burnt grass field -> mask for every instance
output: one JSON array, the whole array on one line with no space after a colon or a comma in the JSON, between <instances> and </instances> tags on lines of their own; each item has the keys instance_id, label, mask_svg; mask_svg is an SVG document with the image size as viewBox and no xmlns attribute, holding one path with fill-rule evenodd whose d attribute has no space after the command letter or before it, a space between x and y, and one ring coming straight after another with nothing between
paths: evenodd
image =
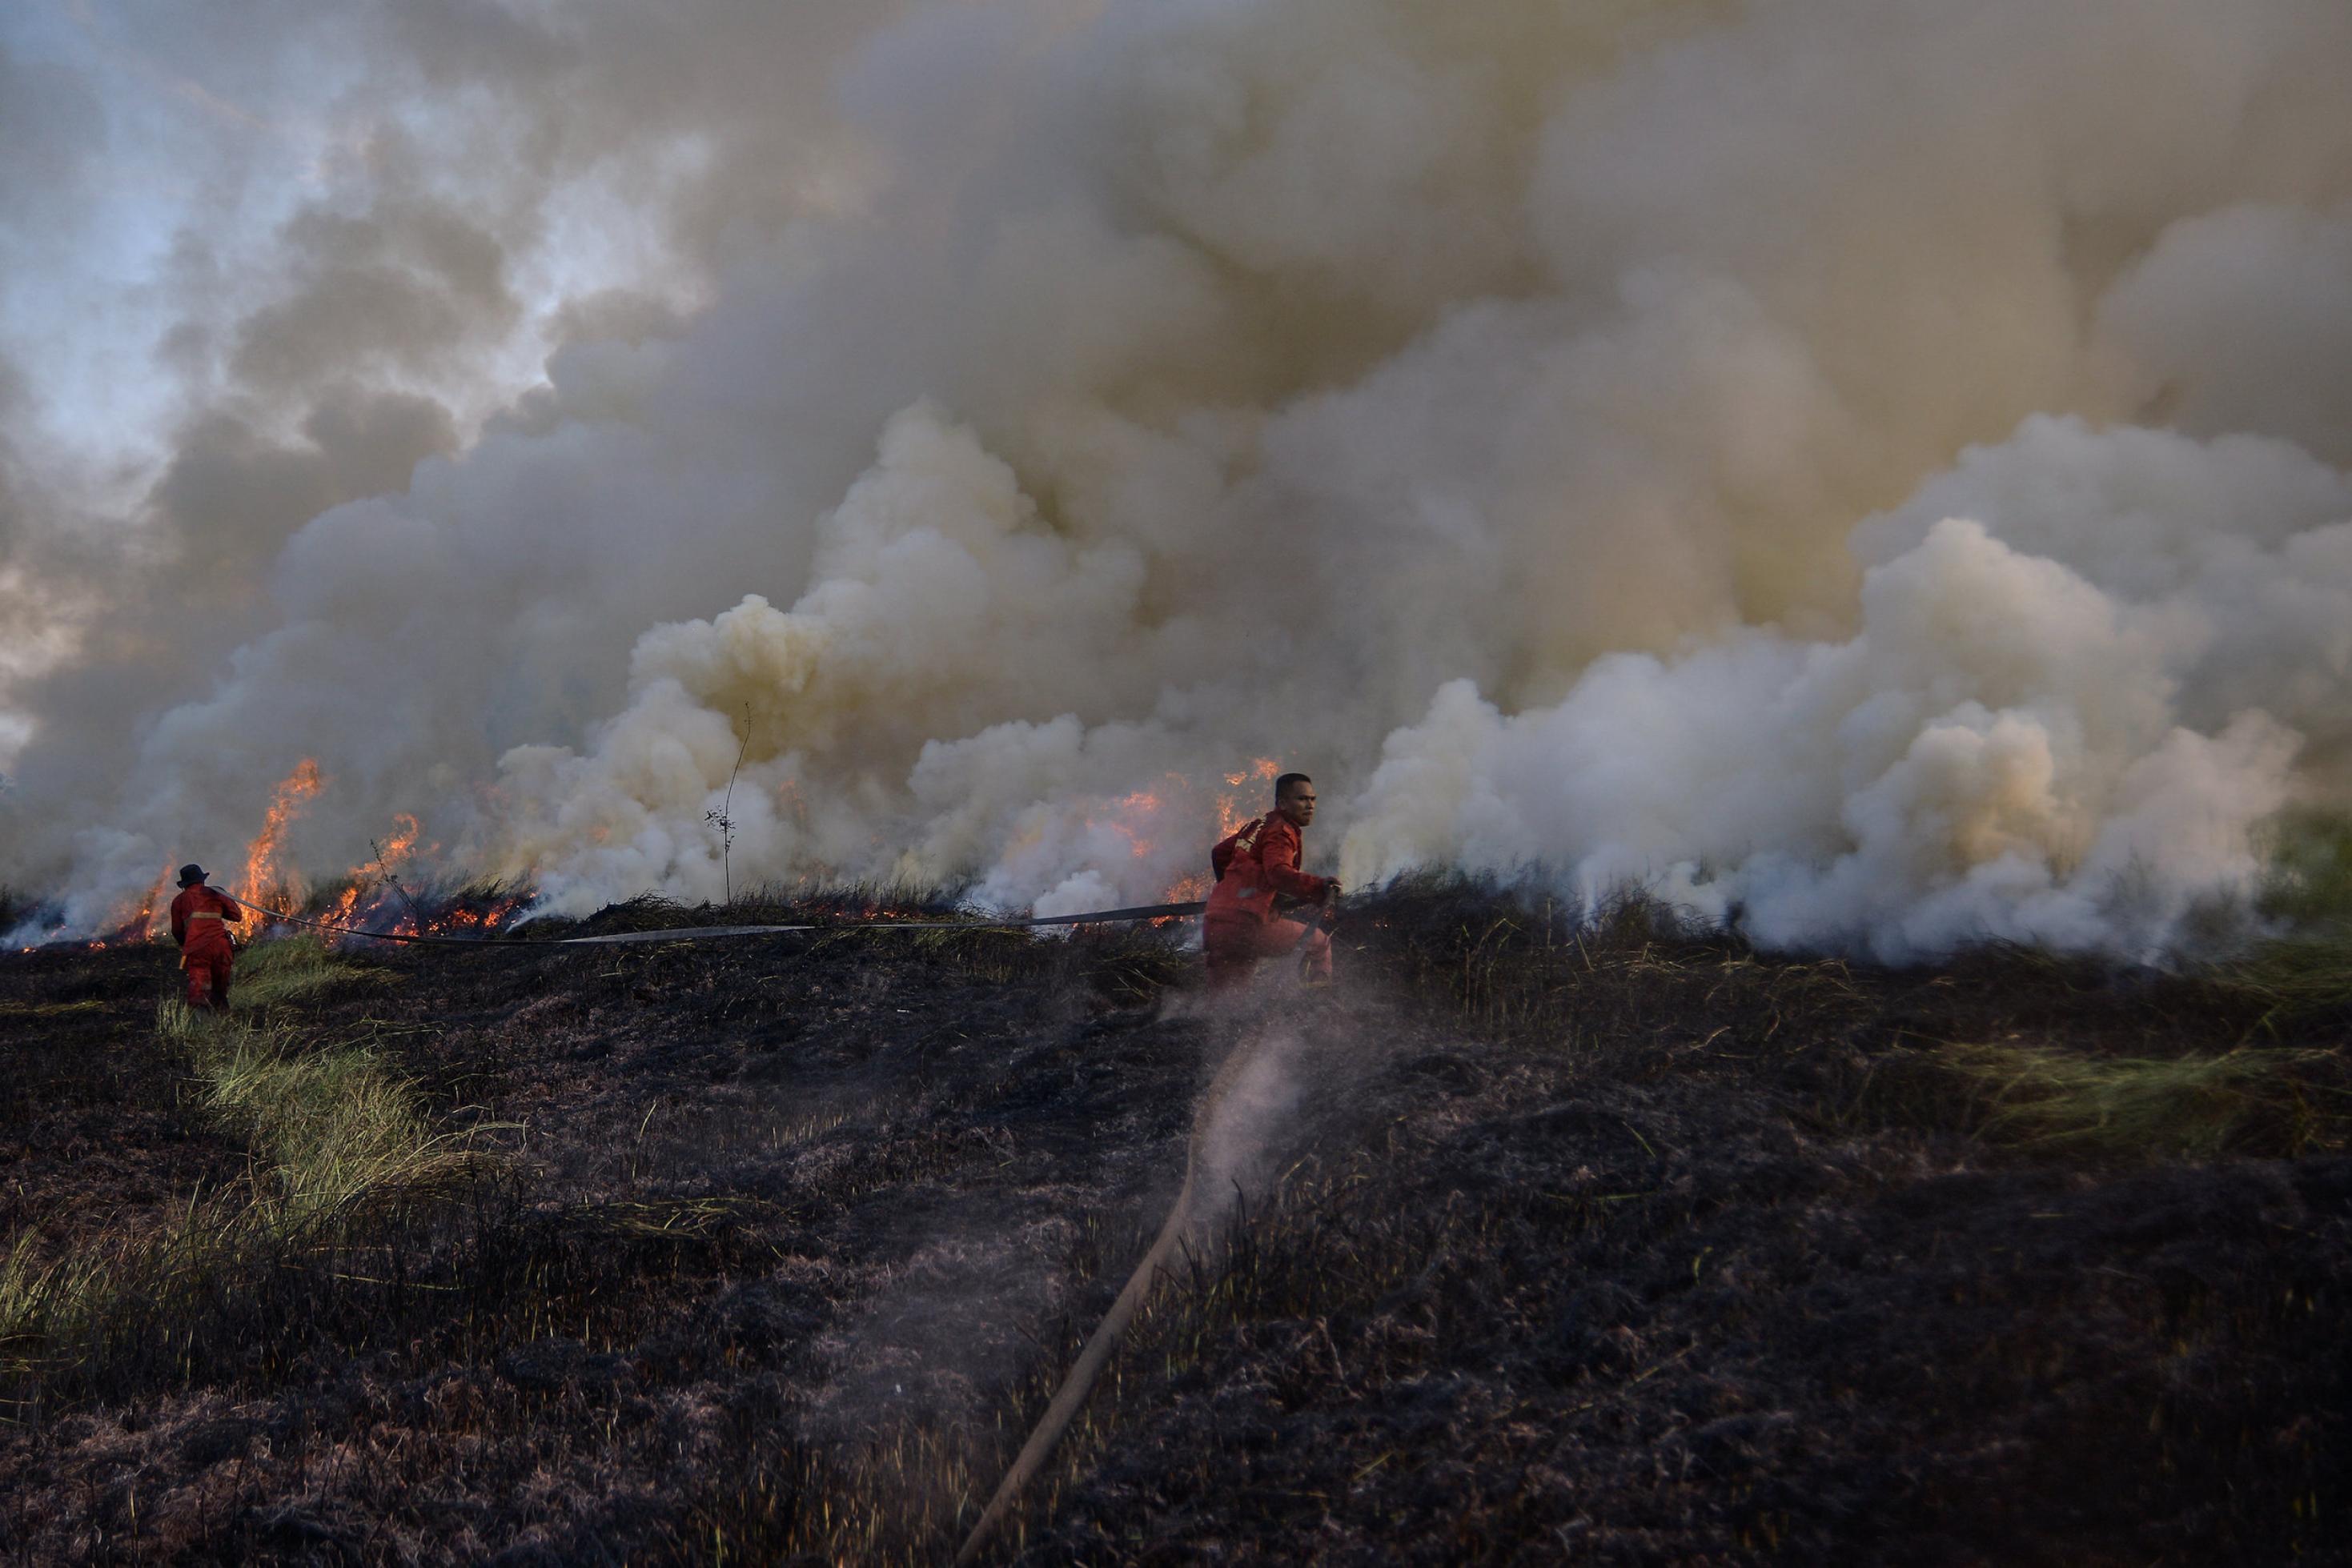
<instances>
[{"instance_id":1,"label":"burnt grass field","mask_svg":"<svg viewBox=\"0 0 2352 1568\"><path fill-rule=\"evenodd\" d=\"M289 1057L339 1051L406 1084L436 1139L431 1179L388 1180L299 1224L243 1224L275 1180L262 1136L206 1101L186 1039L158 1022L179 977L167 946L40 950L0 961L0 1298L50 1281L47 1313L0 1344L0 1562L945 1562L1164 1216L1181 1180L1196 1101L1229 1052L1278 1047L1228 1223L1166 1275L989 1562L2202 1563L2352 1561L2352 1208L2344 1002L2200 972L2161 975L1991 950L1927 971L1768 956L1628 907L1586 927L1488 891L1446 883L1393 891L1350 915L1336 988L1302 994L1274 972L1247 998L1211 1003L1178 931L814 933L696 944L553 948L551 936L813 913L631 904L487 946L354 951L243 1019Z\"/></svg>"}]
</instances>

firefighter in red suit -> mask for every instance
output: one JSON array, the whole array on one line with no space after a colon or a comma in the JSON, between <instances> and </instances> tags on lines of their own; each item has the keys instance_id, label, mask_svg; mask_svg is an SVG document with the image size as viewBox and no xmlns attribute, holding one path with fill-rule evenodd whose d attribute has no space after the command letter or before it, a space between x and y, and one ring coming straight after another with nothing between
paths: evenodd
<instances>
[{"instance_id":1,"label":"firefighter in red suit","mask_svg":"<svg viewBox=\"0 0 2352 1568\"><path fill-rule=\"evenodd\" d=\"M206 873L197 864L181 867L178 884L183 890L170 906L171 933L183 950L182 965L187 975L189 1005L194 1009L227 1009L234 953L229 926L242 917L242 908L236 901L205 884Z\"/></svg>"},{"instance_id":2,"label":"firefighter in red suit","mask_svg":"<svg viewBox=\"0 0 2352 1568\"><path fill-rule=\"evenodd\" d=\"M1247 824L1213 847L1211 862L1217 880L1204 911L1204 944L1211 988L1223 989L1247 980L1259 958L1298 952L1302 977L1309 985L1328 983L1332 972L1331 942L1324 918L1339 892L1338 881L1301 871L1302 830L1313 821L1318 799L1310 779L1292 772L1276 779L1275 810ZM1286 917L1289 912L1311 906L1318 911L1312 923Z\"/></svg>"}]
</instances>

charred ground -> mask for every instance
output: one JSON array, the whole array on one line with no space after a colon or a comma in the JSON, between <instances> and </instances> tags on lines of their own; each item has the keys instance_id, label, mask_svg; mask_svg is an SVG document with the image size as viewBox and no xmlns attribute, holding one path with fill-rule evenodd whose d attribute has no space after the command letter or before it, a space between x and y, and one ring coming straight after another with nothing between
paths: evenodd
<instances>
[{"instance_id":1,"label":"charred ground","mask_svg":"<svg viewBox=\"0 0 2352 1568\"><path fill-rule=\"evenodd\" d=\"M995 1558L1005 1561L2341 1561L2352 1554L2352 1189L2342 1003L2235 976L2124 973L1998 951L1931 973L1779 960L1665 927L1638 907L1586 928L1490 893L1449 884L1392 892L1343 931L1341 988L1216 1008L1160 932L817 934L705 945L371 951L297 999L259 1010L293 1052L362 1047L417 1086L438 1127L482 1156L457 1179L384 1192L315 1224L141 1262L137 1239L267 1180L255 1148L208 1111L156 1014L174 974L163 950L47 951L0 959L0 1225L25 1269L123 1258L77 1312L0 1349L0 1541L17 1561L942 1560L1173 1196L1196 1096L1238 1042L1282 1032L1292 1071L1240 1223L1165 1283ZM708 915L635 904L589 927L698 922Z\"/></svg>"}]
</instances>

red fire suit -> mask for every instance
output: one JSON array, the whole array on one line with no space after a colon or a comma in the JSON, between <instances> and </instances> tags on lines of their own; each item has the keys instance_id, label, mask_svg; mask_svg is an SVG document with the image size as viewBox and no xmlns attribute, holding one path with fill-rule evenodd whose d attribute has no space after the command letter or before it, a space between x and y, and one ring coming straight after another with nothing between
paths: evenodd
<instances>
[{"instance_id":1,"label":"red fire suit","mask_svg":"<svg viewBox=\"0 0 2352 1568\"><path fill-rule=\"evenodd\" d=\"M194 1009L227 1009L234 952L228 931L229 923L241 918L241 907L226 895L202 883L186 888L173 902L170 912L172 936L183 949L182 965L187 975L189 1005Z\"/></svg>"},{"instance_id":2,"label":"red fire suit","mask_svg":"<svg viewBox=\"0 0 2352 1568\"><path fill-rule=\"evenodd\" d=\"M1332 882L1299 870L1302 844L1299 829L1278 810L1247 824L1213 848L1211 863L1217 879L1204 911L1204 944L1211 988L1224 988L1247 979L1259 958L1298 951L1302 976L1313 983L1329 979L1332 967L1330 935L1319 925L1279 916L1277 899L1293 904L1321 902Z\"/></svg>"}]
</instances>

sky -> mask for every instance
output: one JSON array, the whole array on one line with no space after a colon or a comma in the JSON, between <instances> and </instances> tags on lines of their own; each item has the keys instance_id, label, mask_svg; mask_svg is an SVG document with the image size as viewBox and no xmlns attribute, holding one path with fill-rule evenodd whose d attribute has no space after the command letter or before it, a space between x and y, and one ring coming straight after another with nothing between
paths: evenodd
<instances>
[{"instance_id":1,"label":"sky","mask_svg":"<svg viewBox=\"0 0 2352 1568\"><path fill-rule=\"evenodd\" d=\"M5 164L7 264L0 288L0 338L31 393L30 433L94 478L126 486L108 494L117 508L170 449L171 422L199 378L164 351L173 329L187 326L189 274L196 268L224 313L240 299L239 275L266 274L279 260L283 226L300 211L364 205L373 143L438 111L436 98L400 70L371 87L373 50L385 42L364 26L332 24L337 7L127 5L97 0L24 0L0 14L1 98L12 147ZM664 258L658 228L587 188L570 193L575 210L550 213L549 244L511 264L522 310L506 341L482 344L465 373L442 386L471 423L541 377L551 315L570 298L650 281Z\"/></svg>"}]
</instances>

